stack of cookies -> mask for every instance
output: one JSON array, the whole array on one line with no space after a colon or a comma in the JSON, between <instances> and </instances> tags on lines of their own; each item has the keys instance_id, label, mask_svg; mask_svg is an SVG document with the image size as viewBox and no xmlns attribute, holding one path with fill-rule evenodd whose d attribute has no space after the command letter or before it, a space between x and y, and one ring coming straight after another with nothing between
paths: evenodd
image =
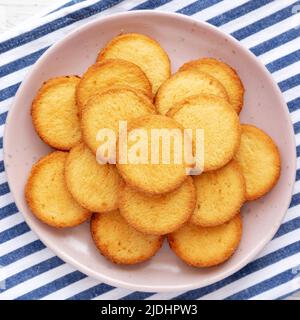
<instances>
[{"instance_id":1,"label":"stack of cookies","mask_svg":"<svg viewBox=\"0 0 300 320\"><path fill-rule=\"evenodd\" d=\"M57 228L74 227L90 219L92 237L96 246L103 255L115 263L130 264L142 262L152 257L160 248L165 237L174 253L187 264L197 267L215 266L227 260L236 251L242 236L242 221L240 210L245 202L257 199L266 194L276 183L280 174L280 157L277 147L267 134L253 125L240 124L239 114L243 106L244 87L236 71L225 63L213 58L203 58L185 63L175 74L171 75L170 59L163 48L154 40L144 35L131 33L116 36L100 52L95 63L81 76L66 76L50 79L42 85L32 104L32 120L37 133L44 142L56 150L45 156L33 166L25 190L26 200L34 215L46 224ZM120 121L127 121L127 135L140 128L149 133L152 129L175 129L180 131L202 129L204 133L203 152L203 172L198 175L188 175L184 161L163 163L159 150L157 163L121 162L117 153L116 164L100 163L98 157L101 153L99 130L110 129L118 135ZM115 145L120 148L122 143L119 139ZM194 134L190 138L193 144Z\"/></svg>"}]
</instances>

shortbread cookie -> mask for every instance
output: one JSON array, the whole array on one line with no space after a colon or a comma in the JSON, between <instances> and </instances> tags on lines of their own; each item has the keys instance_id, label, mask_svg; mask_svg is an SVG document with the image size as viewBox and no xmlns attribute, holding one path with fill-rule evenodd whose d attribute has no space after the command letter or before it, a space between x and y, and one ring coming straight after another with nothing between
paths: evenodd
<instances>
[{"instance_id":1,"label":"shortbread cookie","mask_svg":"<svg viewBox=\"0 0 300 320\"><path fill-rule=\"evenodd\" d=\"M212 58L203 58L196 60L185 63L178 71L191 70L195 70L207 73L215 78L223 85L227 92L229 98L229 102L238 114L241 110L243 105L244 95L244 87L236 71L231 67L227 64L216 59Z\"/></svg>"},{"instance_id":2,"label":"shortbread cookie","mask_svg":"<svg viewBox=\"0 0 300 320\"><path fill-rule=\"evenodd\" d=\"M161 195L150 196L143 193L139 192L124 184L121 189L119 199L119 207L121 215L124 217L129 224L139 231L148 234L163 235L174 231L186 222L194 211L196 200L195 188L191 177L188 177L182 185L174 191Z\"/></svg>"},{"instance_id":3,"label":"shortbread cookie","mask_svg":"<svg viewBox=\"0 0 300 320\"><path fill-rule=\"evenodd\" d=\"M201 227L190 223L186 224L181 228L168 236L169 245L178 257L188 264L197 267L211 267L222 263L231 257L237 248L240 242L242 234L242 223L240 213L231 220L221 225L213 227Z\"/></svg>"},{"instance_id":4,"label":"shortbread cookie","mask_svg":"<svg viewBox=\"0 0 300 320\"><path fill-rule=\"evenodd\" d=\"M118 210L105 213L98 213L94 214L91 220L91 232L94 242L101 254L113 262L119 264L134 264L142 262L152 257L160 248L163 241L163 237L154 235L145 235L136 230L128 224L124 218L120 215Z\"/></svg>"},{"instance_id":5,"label":"shortbread cookie","mask_svg":"<svg viewBox=\"0 0 300 320\"><path fill-rule=\"evenodd\" d=\"M135 89L140 90L152 99L152 91L150 83L144 72L136 65L128 61L117 59L109 59L92 65L84 74L78 86L76 94L77 101L80 111L84 108L84 106L91 97L107 88L114 86L129 86Z\"/></svg>"},{"instance_id":6,"label":"shortbread cookie","mask_svg":"<svg viewBox=\"0 0 300 320\"><path fill-rule=\"evenodd\" d=\"M90 212L86 209L82 207L73 199L66 186L64 176L64 169L66 160L68 153L60 151L56 151L47 155L38 161L33 167L26 185L25 194L28 205L35 216L45 223L56 228L73 227L79 225L90 217Z\"/></svg>"},{"instance_id":7,"label":"shortbread cookie","mask_svg":"<svg viewBox=\"0 0 300 320\"><path fill-rule=\"evenodd\" d=\"M81 138L79 119L75 96L76 88L80 80L80 78L76 76L65 76L51 79L44 83L38 92L33 102L31 111L33 124L40 138L47 144L54 148L62 150L68 150L78 143Z\"/></svg>"},{"instance_id":8,"label":"shortbread cookie","mask_svg":"<svg viewBox=\"0 0 300 320\"><path fill-rule=\"evenodd\" d=\"M254 200L259 198L271 190L278 180L280 175L280 166L281 168L279 150L273 141L266 133L254 126L250 125L242 125L241 144L235 157L242 168L246 184L246 200Z\"/></svg>"},{"instance_id":9,"label":"shortbread cookie","mask_svg":"<svg viewBox=\"0 0 300 320\"><path fill-rule=\"evenodd\" d=\"M116 136L118 135L119 121L127 121L131 119L155 113L154 106L144 95L139 93L135 90L128 88L119 88L111 88L97 95L94 95L87 103L82 113L81 125L83 138L84 141L91 150L92 150L95 155L100 144L96 137L100 129L111 129L116 132Z\"/></svg>"},{"instance_id":10,"label":"shortbread cookie","mask_svg":"<svg viewBox=\"0 0 300 320\"><path fill-rule=\"evenodd\" d=\"M132 62L137 65L143 70L150 81L151 82L153 95L155 95L160 85L170 77L170 61L168 55L160 45L156 41L145 35L136 33L129 33L120 35L112 39L101 51L96 61L102 61L108 59L121 59Z\"/></svg>"},{"instance_id":11,"label":"shortbread cookie","mask_svg":"<svg viewBox=\"0 0 300 320\"><path fill-rule=\"evenodd\" d=\"M214 171L204 173L198 176L194 176L194 182L197 194L197 204L194 212L191 217L191 222L204 227L210 227L222 224L232 219L239 211L245 200L245 183L243 173L239 165L235 160L231 160L226 166Z\"/></svg>"},{"instance_id":12,"label":"shortbread cookie","mask_svg":"<svg viewBox=\"0 0 300 320\"><path fill-rule=\"evenodd\" d=\"M96 159L95 155L82 143L81 143L71 149L71 150L67 158L65 169L65 177L68 189L76 201L83 207L93 212L104 212L114 210L118 207L118 194L120 181L120 177L115 166L108 164L99 164Z\"/></svg>"},{"instance_id":13,"label":"shortbread cookie","mask_svg":"<svg viewBox=\"0 0 300 320\"><path fill-rule=\"evenodd\" d=\"M165 82L163 84L160 88L158 92L155 100L155 104L157 109L159 113L164 115L168 112L170 108L174 107L175 105L192 96L202 94L209 94L218 96L224 99L224 100L228 100L228 96L226 91L223 85L217 80L213 77L205 73L194 70L186 70L184 71L178 72Z\"/></svg>"},{"instance_id":14,"label":"shortbread cookie","mask_svg":"<svg viewBox=\"0 0 300 320\"><path fill-rule=\"evenodd\" d=\"M168 117L160 115L151 115L135 119L128 123L128 129L127 133L128 139L128 152L122 158L119 153L117 167L122 177L128 185L137 190L150 194L159 194L172 191L179 187L187 177L186 172L186 166L182 153L180 162L176 156L178 148L173 146L178 145L173 143L172 134L183 136L183 127L174 120ZM141 130L146 133L146 142L141 141L139 145L148 151L145 161L139 155L136 160L132 160L130 155L135 149L135 141L130 140L130 136L137 130ZM162 129L167 130L164 136L167 140L157 139L152 136L153 129ZM162 149L169 157L168 161L163 161L162 153ZM154 146L154 144L158 147L153 153L151 150L151 145ZM171 141L169 148L165 141ZM122 147L118 142L118 150ZM135 156L140 150L137 150L133 155ZM153 161L153 155L158 157ZM171 139L167 139L170 133ZM125 159L128 163L122 163ZM181 144L182 148L183 151L183 144ZM159 147L163 145L163 148Z\"/></svg>"},{"instance_id":15,"label":"shortbread cookie","mask_svg":"<svg viewBox=\"0 0 300 320\"><path fill-rule=\"evenodd\" d=\"M240 128L239 118L236 113L227 101L221 98L211 95L202 95L187 99L182 103L172 108L167 115L171 117L188 129L203 129L204 137L204 171L215 170L222 167L231 160L236 152L240 142L241 129Z\"/></svg>"}]
</instances>

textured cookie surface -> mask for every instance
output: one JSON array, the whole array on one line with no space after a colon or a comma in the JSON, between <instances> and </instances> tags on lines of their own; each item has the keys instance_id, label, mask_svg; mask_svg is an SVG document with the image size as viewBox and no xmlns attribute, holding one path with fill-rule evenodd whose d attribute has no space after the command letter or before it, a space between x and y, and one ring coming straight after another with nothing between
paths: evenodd
<instances>
[{"instance_id":1,"label":"textured cookie surface","mask_svg":"<svg viewBox=\"0 0 300 320\"><path fill-rule=\"evenodd\" d=\"M82 113L81 123L83 139L90 149L96 154L99 143L96 138L100 129L111 129L118 133L119 123L120 120L128 120L150 114L154 114L155 112L153 104L142 94L140 94L136 91L128 88L122 88L112 88L105 91L98 95L93 96L86 105Z\"/></svg>"},{"instance_id":2,"label":"textured cookie surface","mask_svg":"<svg viewBox=\"0 0 300 320\"><path fill-rule=\"evenodd\" d=\"M138 192L135 190L124 184L121 189L119 201L119 207L121 215L125 218L128 223L136 229L144 233L162 235L175 231L177 229L187 221L195 208L196 199L195 188L191 177L188 177L186 181L176 190L167 194L151 196Z\"/></svg>"},{"instance_id":3,"label":"textured cookie surface","mask_svg":"<svg viewBox=\"0 0 300 320\"><path fill-rule=\"evenodd\" d=\"M73 227L85 221L90 217L90 213L79 205L73 198L66 187L64 176L64 172L65 162L68 154L66 152L56 151L44 157L35 164L32 169L26 186L25 193L26 199L29 206L35 216L48 225L59 228L68 227Z\"/></svg>"},{"instance_id":4,"label":"textured cookie surface","mask_svg":"<svg viewBox=\"0 0 300 320\"><path fill-rule=\"evenodd\" d=\"M194 182L197 194L197 204L194 212L191 217L191 222L200 226L209 227L216 226L224 223L233 218L239 211L245 200L245 183L243 173L240 167L236 161L232 159L226 166L214 171L204 173L198 176L194 176Z\"/></svg>"},{"instance_id":5,"label":"textured cookie surface","mask_svg":"<svg viewBox=\"0 0 300 320\"><path fill-rule=\"evenodd\" d=\"M218 97L210 95L203 95L190 98L170 110L167 115L171 117L181 124L186 128L193 129L203 129L204 135L204 171L214 170L223 166L232 159L239 145L241 132L239 119L236 113L227 101Z\"/></svg>"},{"instance_id":6,"label":"textured cookie surface","mask_svg":"<svg viewBox=\"0 0 300 320\"><path fill-rule=\"evenodd\" d=\"M211 227L201 227L190 223L186 224L181 228L168 236L169 245L179 258L188 264L197 267L211 267L222 263L231 257L237 248L240 242L242 234L242 223L240 213L231 220L219 226Z\"/></svg>"},{"instance_id":7,"label":"textured cookie surface","mask_svg":"<svg viewBox=\"0 0 300 320\"><path fill-rule=\"evenodd\" d=\"M38 134L44 142L54 148L62 150L68 150L80 141L81 137L80 127L78 115L78 110L75 97L76 88L81 78L74 76L66 76L62 77L54 78L45 82L39 90L33 102L31 111L33 124Z\"/></svg>"},{"instance_id":8,"label":"textured cookie surface","mask_svg":"<svg viewBox=\"0 0 300 320\"><path fill-rule=\"evenodd\" d=\"M140 90L152 99L152 91L150 82L143 71L136 65L128 61L117 59L109 59L92 65L84 74L78 86L76 93L77 103L81 111L82 110L90 97L102 91L107 88L114 86L129 86L135 89Z\"/></svg>"},{"instance_id":9,"label":"textured cookie surface","mask_svg":"<svg viewBox=\"0 0 300 320\"><path fill-rule=\"evenodd\" d=\"M225 100L228 100L228 96L226 91L222 84L217 80L211 76L206 73L195 71L197 70L186 70L184 71L178 72L165 82L160 88L158 92L156 97L155 102L158 112L164 115L168 112L168 110L185 99L195 95L204 94L208 94L215 95L221 97Z\"/></svg>"},{"instance_id":10,"label":"textured cookie surface","mask_svg":"<svg viewBox=\"0 0 300 320\"><path fill-rule=\"evenodd\" d=\"M121 175L128 185L142 192L153 194L158 194L172 191L179 187L187 177L186 172L186 166L182 154L181 155L182 161L175 161L179 159L175 156L181 154L176 151L175 144L171 142L175 141L172 137L173 129L182 136L183 134L183 127L174 120L168 117L160 115L151 115L135 119L128 123L128 146L127 159L127 163L122 163L120 154L117 163L117 167ZM136 148L135 142L130 142L130 137L137 130L143 130L146 134L146 142L139 145L141 148ZM166 139L160 139L161 136L156 139L151 132L156 129L163 129L168 133L164 135ZM131 153L133 156L145 150L138 150L146 145L146 162L140 156L136 157L136 162L132 161ZM165 158L166 161L163 161L162 149L169 158ZM157 149L153 147L153 153L150 146L157 145ZM170 139L168 139L168 134L172 134ZM167 141L171 141L169 148ZM118 148L120 150L120 141ZM180 142L182 149L183 151L183 146Z\"/></svg>"},{"instance_id":11,"label":"textured cookie surface","mask_svg":"<svg viewBox=\"0 0 300 320\"><path fill-rule=\"evenodd\" d=\"M225 63L213 58L204 58L192 61L191 61L184 64L178 71L191 70L196 70L207 73L215 78L223 85L227 92L229 99L230 103L238 114L241 110L243 105L244 93L244 88L242 83L238 75L235 70Z\"/></svg>"},{"instance_id":12,"label":"textured cookie surface","mask_svg":"<svg viewBox=\"0 0 300 320\"><path fill-rule=\"evenodd\" d=\"M267 193L276 183L280 175L280 155L277 147L271 138L266 133L254 126L250 125L242 125L241 144L235 157L242 168L246 184L246 200L255 200Z\"/></svg>"},{"instance_id":13,"label":"textured cookie surface","mask_svg":"<svg viewBox=\"0 0 300 320\"><path fill-rule=\"evenodd\" d=\"M92 212L104 212L113 210L118 207L118 193L120 178L115 166L108 164L99 164L96 159L95 155L82 143L81 143L71 149L71 150L67 158L65 169L65 177L68 189L76 201L82 206Z\"/></svg>"},{"instance_id":14,"label":"textured cookie surface","mask_svg":"<svg viewBox=\"0 0 300 320\"><path fill-rule=\"evenodd\" d=\"M120 214L118 210L105 213L98 213L94 214L91 220L91 231L94 242L101 254L113 262L119 264L133 264L142 262L152 257L160 248L163 241L163 237L159 236L143 234L131 227Z\"/></svg>"},{"instance_id":15,"label":"textured cookie surface","mask_svg":"<svg viewBox=\"0 0 300 320\"><path fill-rule=\"evenodd\" d=\"M145 73L152 85L152 89L154 96L162 83L170 77L170 61L167 54L157 42L146 35L134 33L120 35L112 39L99 54L97 61L102 61L106 59L121 59L129 61L139 66Z\"/></svg>"}]
</instances>

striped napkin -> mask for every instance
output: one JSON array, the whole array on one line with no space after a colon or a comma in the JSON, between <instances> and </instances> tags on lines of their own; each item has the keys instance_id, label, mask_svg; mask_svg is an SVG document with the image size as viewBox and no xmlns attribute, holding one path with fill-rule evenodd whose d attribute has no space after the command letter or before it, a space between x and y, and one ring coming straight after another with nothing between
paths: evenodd
<instances>
[{"instance_id":1,"label":"striped napkin","mask_svg":"<svg viewBox=\"0 0 300 320\"><path fill-rule=\"evenodd\" d=\"M223 0L135 0L95 0L79 1L74 0L62 3L60 7L51 8L51 13L29 20L21 26L0 36L0 195L0 299L280 299L300 289L300 180L300 158L298 160L297 180L291 204L284 221L274 238L256 259L234 275L212 285L186 292L160 293L134 292L125 289L113 287L86 276L54 255L37 237L29 228L15 205L6 180L3 162L3 130L8 110L20 84L38 58L54 43L76 28L98 17L122 11L148 9L178 12L212 24L239 40L242 45L250 49L266 66L278 84L288 105L294 127L297 144L297 155L300 156L300 12L300 1L290 0Z\"/></svg>"}]
</instances>

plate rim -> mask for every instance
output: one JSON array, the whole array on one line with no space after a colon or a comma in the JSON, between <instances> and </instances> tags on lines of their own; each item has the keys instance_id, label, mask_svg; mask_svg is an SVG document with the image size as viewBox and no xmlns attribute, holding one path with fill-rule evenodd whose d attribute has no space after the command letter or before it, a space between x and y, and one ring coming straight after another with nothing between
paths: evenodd
<instances>
[{"instance_id":1,"label":"plate rim","mask_svg":"<svg viewBox=\"0 0 300 320\"><path fill-rule=\"evenodd\" d=\"M201 280L201 283L196 281L191 284L181 285L161 285L155 286L134 284L133 282L120 280L95 272L85 265L78 262L55 246L51 245L51 240L49 240L37 231L33 223L20 211L25 221L40 240L56 255L64 261L70 264L81 272L98 280L117 288L120 287L135 291L160 292L167 292L186 291L206 286L222 280L238 271L253 260L266 245L270 242L282 223L290 204L293 193L296 175L296 144L292 121L287 105L277 84L265 66L255 55L232 36L224 32L218 28L204 21L200 21L192 17L180 13L149 10L131 10L133 11L122 12L111 14L97 18L76 28L64 37L55 43L35 62L30 71L23 80L17 92L9 109L4 129L3 140L3 148L5 173L9 187L16 205L19 209L19 202L14 195L9 176L10 169L7 165L9 159L6 152L7 146L6 140L11 123L10 119L16 107L18 99L22 94L24 84L30 79L31 75L48 56L67 40L75 36L78 32L82 32L90 27L106 20L127 16L137 16L141 15L150 16L170 17L183 20L214 32L222 36L226 39L236 44L249 58L255 62L266 75L270 81L278 99L284 107L284 112L288 122L289 135L292 137L293 153L289 166L294 170L293 181L289 187L289 195L286 200L286 205L279 224L274 226L269 232L267 237L246 257L242 260L234 267L217 275L206 281Z\"/></svg>"}]
</instances>

